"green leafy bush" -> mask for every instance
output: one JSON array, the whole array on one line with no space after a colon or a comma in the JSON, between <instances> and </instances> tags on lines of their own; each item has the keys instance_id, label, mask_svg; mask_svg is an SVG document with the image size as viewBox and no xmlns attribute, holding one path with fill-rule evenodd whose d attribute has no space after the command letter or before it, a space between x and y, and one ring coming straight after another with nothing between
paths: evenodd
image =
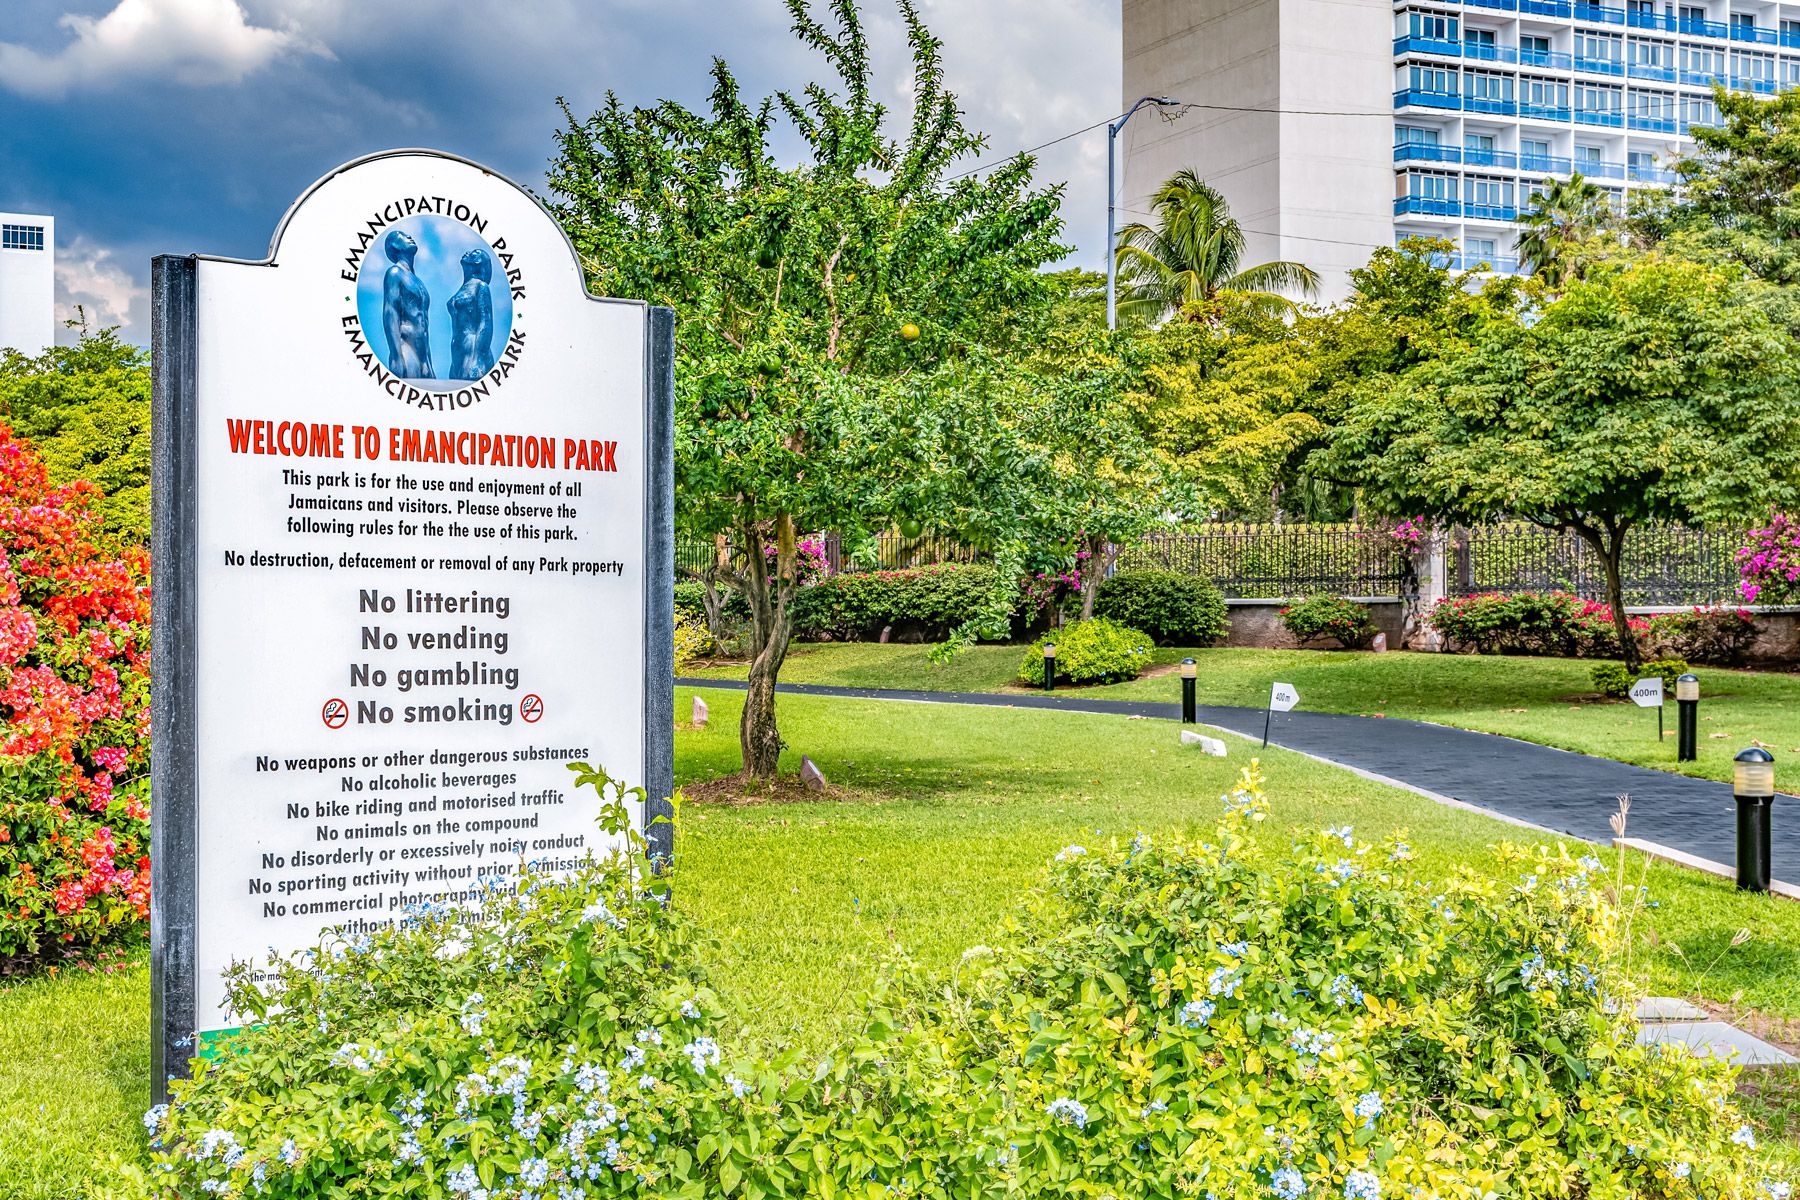
<instances>
[{"instance_id":1,"label":"green leafy bush","mask_svg":"<svg viewBox=\"0 0 1800 1200\"><path fill-rule=\"evenodd\" d=\"M1379 631L1367 606L1344 598L1332 596L1319 596L1301 600L1281 609L1280 614L1286 628L1304 647L1334 640L1346 649L1361 650L1369 648Z\"/></svg>"},{"instance_id":2,"label":"green leafy bush","mask_svg":"<svg viewBox=\"0 0 1800 1200\"><path fill-rule=\"evenodd\" d=\"M911 635L928 640L940 640L964 624L968 617L988 606L1001 581L994 567L986 564L946 564L915 569L840 573L797 591L791 605L796 635L813 639L874 640L885 626L901 626Z\"/></svg>"},{"instance_id":3,"label":"green leafy bush","mask_svg":"<svg viewBox=\"0 0 1800 1200\"><path fill-rule=\"evenodd\" d=\"M1119 571L1098 586L1093 613L1146 633L1160 645L1204 647L1223 639L1227 629L1227 608L1219 589L1209 579L1171 570L1141 569Z\"/></svg>"},{"instance_id":4,"label":"green leafy bush","mask_svg":"<svg viewBox=\"0 0 1800 1200\"><path fill-rule=\"evenodd\" d=\"M1591 677L1595 687L1602 695L1617 699L1627 698L1632 687L1640 679L1660 675L1664 684L1665 696L1672 696L1677 678L1689 671L1689 664L1683 659L1664 659L1644 663L1641 670L1634 674L1621 663L1598 663L1591 670Z\"/></svg>"},{"instance_id":5,"label":"green leafy bush","mask_svg":"<svg viewBox=\"0 0 1800 1200\"><path fill-rule=\"evenodd\" d=\"M1545 655L1563 657L1618 657L1620 649L1609 606L1560 592L1526 593L1488 593L1442 600L1430 611L1429 624L1447 639L1451 649L1486 654ZM1646 618L1630 618L1627 625L1641 642L1652 627Z\"/></svg>"},{"instance_id":6,"label":"green leafy bush","mask_svg":"<svg viewBox=\"0 0 1800 1200\"><path fill-rule=\"evenodd\" d=\"M1646 639L1652 651L1662 656L1683 658L1690 662L1722 666L1741 666L1748 658L1757 635L1756 618L1749 612L1738 608L1697 607L1687 611L1658 614L1650 618L1650 628Z\"/></svg>"},{"instance_id":7,"label":"green leafy bush","mask_svg":"<svg viewBox=\"0 0 1800 1200\"><path fill-rule=\"evenodd\" d=\"M403 926L284 965L267 993L240 973L233 996L257 1021L146 1118L155 1149L149 1171L126 1168L121 1194L294 1200L343 1195L440 1200L572 1200L573 1196L1079 1199L1213 1195L1218 1200L1587 1197L1596 1200L1784 1197L1732 1102L1732 1066L1636 1043L1608 870L1563 848L1501 849L1522 871L1513 886L1459 876L1440 886L1411 878L1400 834L1375 847L1343 827L1301 837L1257 835L1267 808L1253 767L1208 829L1064 850L992 947L972 947L946 978L900 962L868 1001L866 1027L822 1062L734 1060L708 1033L723 1009L696 964L710 949L676 907L644 894L629 856L594 864L557 883L530 875L488 894L472 922L431 910Z\"/></svg>"},{"instance_id":8,"label":"green leafy bush","mask_svg":"<svg viewBox=\"0 0 1800 1200\"><path fill-rule=\"evenodd\" d=\"M1103 618L1070 623L1044 634L1025 651L1018 677L1021 681L1040 686L1044 683L1043 646L1050 642L1056 646L1056 681L1077 684L1119 682L1136 678L1151 661L1153 643L1144 633Z\"/></svg>"}]
</instances>

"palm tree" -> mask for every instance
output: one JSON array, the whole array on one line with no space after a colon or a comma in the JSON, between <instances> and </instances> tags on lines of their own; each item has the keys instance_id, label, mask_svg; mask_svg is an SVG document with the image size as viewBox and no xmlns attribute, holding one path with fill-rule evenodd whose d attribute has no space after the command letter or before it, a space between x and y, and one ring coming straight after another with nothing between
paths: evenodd
<instances>
[{"instance_id":1,"label":"palm tree","mask_svg":"<svg viewBox=\"0 0 1800 1200\"><path fill-rule=\"evenodd\" d=\"M1237 293L1254 306L1272 311L1289 312L1295 305L1279 291L1297 291L1308 297L1317 292L1318 274L1298 262L1278 261L1243 267L1245 235L1221 193L1198 177L1193 169L1183 169L1166 181L1151 199L1157 227L1134 222L1121 230L1115 252L1120 291L1120 316L1146 323L1159 322L1191 305L1209 306L1224 290Z\"/></svg>"},{"instance_id":2,"label":"palm tree","mask_svg":"<svg viewBox=\"0 0 1800 1200\"><path fill-rule=\"evenodd\" d=\"M1515 243L1521 267L1528 275L1542 277L1554 287L1560 287L1580 276L1584 266L1577 249L1608 229L1616 218L1607 192L1577 172L1564 182L1545 178L1531 209L1518 219L1522 229Z\"/></svg>"}]
</instances>

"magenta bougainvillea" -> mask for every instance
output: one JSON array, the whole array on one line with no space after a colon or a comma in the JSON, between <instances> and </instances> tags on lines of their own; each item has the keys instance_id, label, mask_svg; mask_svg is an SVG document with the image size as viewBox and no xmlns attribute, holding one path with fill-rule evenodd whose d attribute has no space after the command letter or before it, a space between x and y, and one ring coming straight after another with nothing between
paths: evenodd
<instances>
[{"instance_id":1,"label":"magenta bougainvillea","mask_svg":"<svg viewBox=\"0 0 1800 1200\"><path fill-rule=\"evenodd\" d=\"M51 488L33 448L0 425L0 959L89 947L139 930L148 913L149 562L141 548L113 549L91 507L101 493L90 483Z\"/></svg>"},{"instance_id":2,"label":"magenta bougainvillea","mask_svg":"<svg viewBox=\"0 0 1800 1200\"><path fill-rule=\"evenodd\" d=\"M1767 526L1750 532L1745 546L1736 552L1740 574L1739 594L1746 603L1776 604L1790 602L1800 593L1800 523L1786 514L1774 513Z\"/></svg>"}]
</instances>

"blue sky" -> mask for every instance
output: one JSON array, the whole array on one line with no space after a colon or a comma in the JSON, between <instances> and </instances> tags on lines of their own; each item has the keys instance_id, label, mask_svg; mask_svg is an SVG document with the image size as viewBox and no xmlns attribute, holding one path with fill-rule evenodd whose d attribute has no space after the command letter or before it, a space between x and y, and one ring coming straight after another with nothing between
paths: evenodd
<instances>
[{"instance_id":1,"label":"blue sky","mask_svg":"<svg viewBox=\"0 0 1800 1200\"><path fill-rule=\"evenodd\" d=\"M147 264L154 253L191 251L260 258L283 210L310 182L341 161L392 146L435 146L486 163L533 187L541 186L562 94L580 114L594 109L610 87L629 103L704 99L710 58L725 56L756 93L819 78L820 68L791 38L781 0L4 0L0 48L0 210L54 213L58 221L58 312L82 303L95 323L120 325L131 341L147 339ZM928 22L945 41L949 82L998 155L1044 142L1113 114L1120 93L1118 0L920 0ZM1065 213L1080 262L1097 266L1104 235L1105 134L1100 129L1044 152L1041 178L1070 184ZM891 103L906 107L903 50L889 0L865 0Z\"/></svg>"}]
</instances>

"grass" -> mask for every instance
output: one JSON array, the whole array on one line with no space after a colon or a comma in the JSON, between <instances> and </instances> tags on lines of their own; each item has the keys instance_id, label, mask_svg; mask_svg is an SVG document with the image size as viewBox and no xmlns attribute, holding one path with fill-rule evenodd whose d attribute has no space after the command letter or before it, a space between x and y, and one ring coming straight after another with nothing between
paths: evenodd
<instances>
[{"instance_id":1,"label":"grass","mask_svg":"<svg viewBox=\"0 0 1800 1200\"><path fill-rule=\"evenodd\" d=\"M1295 685L1307 710L1423 719L1684 774L1729 781L1732 756L1755 741L1769 746L1780 759L1800 752L1800 675L1702 668L1698 762L1676 763L1675 708L1672 698L1665 714L1669 737L1658 744L1654 712L1596 696L1589 675L1593 661L1410 653L1359 653L1238 649L1159 649L1156 662L1167 666L1190 654L1197 658L1200 703L1261 708L1275 679ZM1009 646L979 646L963 653L947 670L929 663L924 646L828 644L795 647L782 671L783 682L933 690L1001 691L1011 686L1023 649ZM1079 689L1079 694L1126 699L1179 700L1179 680L1165 674L1118 685ZM742 667L724 666L697 672L714 677L742 677ZM1800 775L1785 781L1800 788Z\"/></svg>"},{"instance_id":2,"label":"grass","mask_svg":"<svg viewBox=\"0 0 1800 1200\"><path fill-rule=\"evenodd\" d=\"M1181 751L1168 723L1107 716L783 697L784 770L808 753L827 773L831 790L821 799L728 803L743 790L721 782L737 769L737 695L710 690L711 726L677 734L677 778L709 799L685 810L676 898L718 941L709 967L718 988L740 1004L728 1034L739 1045L820 1051L857 1020L859 994L877 979L887 956L903 951L930 969L947 970L967 947L990 939L1056 848L1173 827L1209 826L1246 756L1240 741L1227 761ZM0 991L0 1198L62 1200L91 1193L97 1152L135 1152L146 1089L147 972L138 967L120 976L45 979ZM1800 905L1736 892L1727 881L1653 865L1646 878L1656 905L1640 915L1639 961L1653 990L1753 1009L1775 1037L1800 1018ZM1274 809L1266 836L1279 838L1288 827L1351 823L1370 841L1405 826L1422 875L1439 878L1461 867L1509 879L1518 873L1493 848L1522 832L1479 815L1440 805L1276 749L1262 760ZM1768 1141L1794 1137L1787 1093L1772 1085L1758 1088ZM1730 945L1740 928L1752 934L1742 946ZM691 691L681 690L677 710L686 713Z\"/></svg>"}]
</instances>

